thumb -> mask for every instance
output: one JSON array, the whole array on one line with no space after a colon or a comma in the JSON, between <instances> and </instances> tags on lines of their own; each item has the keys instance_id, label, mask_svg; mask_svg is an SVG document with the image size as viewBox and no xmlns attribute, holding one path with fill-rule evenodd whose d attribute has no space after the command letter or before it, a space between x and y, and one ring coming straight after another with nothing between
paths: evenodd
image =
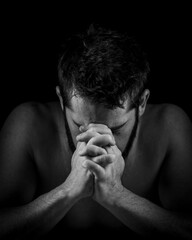
<instances>
[{"instance_id":1,"label":"thumb","mask_svg":"<svg viewBox=\"0 0 192 240\"><path fill-rule=\"evenodd\" d=\"M95 175L96 179L100 179L100 180L104 178L105 172L104 168L99 165L96 163L90 160L85 160L82 165L83 167L88 169L89 170Z\"/></svg>"}]
</instances>

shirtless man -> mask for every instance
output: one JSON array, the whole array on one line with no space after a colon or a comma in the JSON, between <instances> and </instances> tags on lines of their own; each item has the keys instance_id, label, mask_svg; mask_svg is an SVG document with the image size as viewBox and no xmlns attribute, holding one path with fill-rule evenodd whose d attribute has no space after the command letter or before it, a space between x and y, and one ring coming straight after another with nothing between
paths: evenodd
<instances>
[{"instance_id":1,"label":"shirtless man","mask_svg":"<svg viewBox=\"0 0 192 240\"><path fill-rule=\"evenodd\" d=\"M37 103L24 103L19 106L10 114L1 131L0 146L0 239L35 239L42 236L57 238L55 234L60 233L60 238L65 238L68 231L73 238L74 231L88 239L98 235L98 238L109 237L109 233L123 233L128 239L132 239L133 233L143 236L166 236L188 239L192 238L192 127L189 118L179 107L168 104L156 105L146 104L150 93L145 86L149 69L145 56L133 39L109 30L100 29L94 30L90 28L87 34L74 37L67 41L64 53L59 64L59 85L55 88L60 101L45 104Z\"/></svg>"}]
</instances>

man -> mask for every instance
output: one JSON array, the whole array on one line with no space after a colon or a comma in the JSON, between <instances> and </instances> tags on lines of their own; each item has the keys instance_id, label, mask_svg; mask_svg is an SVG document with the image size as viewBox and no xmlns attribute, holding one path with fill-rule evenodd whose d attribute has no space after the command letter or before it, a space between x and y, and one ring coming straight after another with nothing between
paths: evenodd
<instances>
[{"instance_id":1,"label":"man","mask_svg":"<svg viewBox=\"0 0 192 240\"><path fill-rule=\"evenodd\" d=\"M85 238L115 236L110 234L125 234L126 239L141 235L149 237L167 236L188 239L192 238L192 137L192 128L190 120L179 107L167 104L157 105L146 104L150 93L146 86L147 76L149 72L149 66L144 53L136 42L124 34L100 28L96 29L90 28L87 33L73 37L66 41L64 52L59 63L59 85L55 88L60 101L45 104L35 103L26 103L19 106L10 114L1 131L0 146L0 202L1 206L0 217L0 238L21 239L35 239L43 235L55 238L58 231L63 239L69 231L71 237L76 233Z\"/></svg>"}]
</instances>

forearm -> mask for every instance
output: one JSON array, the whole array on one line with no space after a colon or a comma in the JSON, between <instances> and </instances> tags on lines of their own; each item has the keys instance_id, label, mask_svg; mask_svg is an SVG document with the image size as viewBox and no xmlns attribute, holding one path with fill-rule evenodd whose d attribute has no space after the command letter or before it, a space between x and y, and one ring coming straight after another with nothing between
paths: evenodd
<instances>
[{"instance_id":1,"label":"forearm","mask_svg":"<svg viewBox=\"0 0 192 240\"><path fill-rule=\"evenodd\" d=\"M167 236L178 237L184 239L192 239L192 220L179 216L172 212L162 208L149 201L148 200L137 195L124 188L123 190L112 192L110 194L106 199L108 200L102 202L102 205L106 208L128 227L139 234L145 236Z\"/></svg>"},{"instance_id":2,"label":"forearm","mask_svg":"<svg viewBox=\"0 0 192 240\"><path fill-rule=\"evenodd\" d=\"M8 239L6 238L15 239L23 239L30 238L35 239L40 236L48 232L64 217L67 212L78 199L66 185L63 184L58 187L47 193L40 196L36 199L28 204L19 207L8 209L4 209L0 211L0 239Z\"/></svg>"}]
</instances>

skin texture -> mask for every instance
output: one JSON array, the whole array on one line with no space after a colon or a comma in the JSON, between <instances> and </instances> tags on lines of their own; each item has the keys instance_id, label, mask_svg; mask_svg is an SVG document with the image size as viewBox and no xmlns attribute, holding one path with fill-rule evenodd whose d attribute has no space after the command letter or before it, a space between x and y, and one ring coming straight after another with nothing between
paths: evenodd
<instances>
[{"instance_id":1,"label":"skin texture","mask_svg":"<svg viewBox=\"0 0 192 240\"><path fill-rule=\"evenodd\" d=\"M116 233L120 236L124 234L128 237L135 236L133 232L142 236L160 236L181 237L189 240L191 236L191 217L192 185L191 181L192 173L191 159L192 129L190 120L182 110L176 106L167 104L159 105L148 105L147 100L149 92L145 91L138 112L139 119L136 133L127 157L123 158L122 154L128 142L136 120L135 109L129 110L129 99L125 104L125 108L112 111L101 106L95 106L81 99L73 98L72 103L73 109L66 109L66 118L75 148L75 152L71 151L66 132L61 97L59 96L61 103L53 102L45 104L33 103L28 103L20 105L10 114L1 131L0 146L0 202L1 206L0 215L0 238L22 239L33 238L46 234L46 238L56 237L58 233L64 236L69 232L72 238L75 233L85 238L90 238L89 230L95 236L100 236L102 230L103 237ZM126 123L118 132L112 132L113 127ZM78 123L84 127L77 126L74 122Z\"/></svg>"}]
</instances>

